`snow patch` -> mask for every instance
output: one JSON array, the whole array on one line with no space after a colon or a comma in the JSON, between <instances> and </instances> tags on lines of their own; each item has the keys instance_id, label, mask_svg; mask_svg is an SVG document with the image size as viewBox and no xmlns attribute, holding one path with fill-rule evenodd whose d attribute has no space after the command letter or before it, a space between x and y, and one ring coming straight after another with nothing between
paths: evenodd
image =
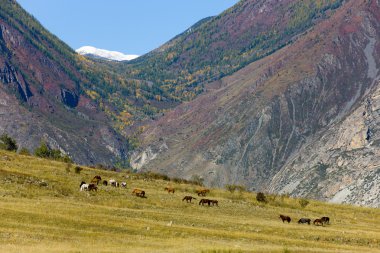
<instances>
[{"instance_id":1,"label":"snow patch","mask_svg":"<svg viewBox=\"0 0 380 253\"><path fill-rule=\"evenodd\" d=\"M132 60L140 56L136 55L127 55L120 52L114 51L109 51L104 49L100 49L90 46L85 46L76 50L77 53L83 55L93 55L98 57L116 61L127 61Z\"/></svg>"}]
</instances>

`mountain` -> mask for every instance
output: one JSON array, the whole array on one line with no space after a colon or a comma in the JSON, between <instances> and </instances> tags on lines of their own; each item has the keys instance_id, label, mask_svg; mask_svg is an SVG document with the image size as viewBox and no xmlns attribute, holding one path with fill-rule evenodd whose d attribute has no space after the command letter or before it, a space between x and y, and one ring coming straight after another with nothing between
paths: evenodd
<instances>
[{"instance_id":1,"label":"mountain","mask_svg":"<svg viewBox=\"0 0 380 253\"><path fill-rule=\"evenodd\" d=\"M290 43L279 43L278 50L247 65L231 75L205 85L205 92L193 100L182 104L150 124L146 124L140 139L141 147L131 158L132 167L139 170L151 170L182 177L202 176L208 185L243 184L252 190L282 193L331 201L379 207L380 161L378 157L380 146L378 103L380 66L380 2L351 0L338 5L333 1L313 1L312 5L324 10L321 19L312 19L312 23L306 31L291 39ZM253 19L264 16L259 24L267 24L279 33L287 34L272 22L283 28L290 24L282 18L294 16L298 21L310 16L302 9L293 6L304 6L305 1L241 1L237 6L245 6ZM231 18L231 32L247 20ZM188 49L199 47L188 42ZM161 48L155 54L167 49ZM182 58L177 64L184 63ZM235 17L240 12L233 12Z\"/></svg>"},{"instance_id":2,"label":"mountain","mask_svg":"<svg viewBox=\"0 0 380 253\"><path fill-rule=\"evenodd\" d=\"M84 46L74 51L80 54L85 56L102 59L116 61L127 61L135 59L140 56L136 55L126 55L120 52L114 51L110 51L102 49L100 49L90 46Z\"/></svg>"},{"instance_id":3,"label":"mountain","mask_svg":"<svg viewBox=\"0 0 380 253\"><path fill-rule=\"evenodd\" d=\"M92 164L100 163L111 164L127 160L128 145L126 139L115 131L104 111L88 94L92 85L103 83L102 79L97 76L94 70L92 76L86 75L85 71L90 71L84 64L85 60L65 44L45 29L30 15L23 10L15 0L0 0L0 19L0 133L6 133L16 139L20 147L25 147L32 151L44 140L51 148L58 149L67 154L75 161L79 163Z\"/></svg>"},{"instance_id":4,"label":"mountain","mask_svg":"<svg viewBox=\"0 0 380 253\"><path fill-rule=\"evenodd\" d=\"M332 11L340 6L343 1L339 0L316 1L312 0L299 1L291 0L242 0L228 10L217 16L204 19L155 50L133 61L124 63L123 71L130 77L152 82L154 87L158 87L166 98L182 101L192 100L204 91L204 84L231 74L253 62L264 57L293 42L298 36L329 16Z\"/></svg>"}]
</instances>

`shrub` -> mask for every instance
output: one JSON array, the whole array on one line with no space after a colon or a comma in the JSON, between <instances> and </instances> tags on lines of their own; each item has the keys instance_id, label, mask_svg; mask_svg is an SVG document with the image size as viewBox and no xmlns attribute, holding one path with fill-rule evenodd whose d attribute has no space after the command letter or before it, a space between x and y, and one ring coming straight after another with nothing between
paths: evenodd
<instances>
[{"instance_id":1,"label":"shrub","mask_svg":"<svg viewBox=\"0 0 380 253\"><path fill-rule=\"evenodd\" d=\"M80 174L80 172L84 169L79 166L76 166L74 169L75 173Z\"/></svg>"},{"instance_id":2,"label":"shrub","mask_svg":"<svg viewBox=\"0 0 380 253\"><path fill-rule=\"evenodd\" d=\"M71 158L66 154L62 154L62 152L58 149L50 149L46 143L42 141L39 147L35 149L34 154L38 157L50 159L57 160L65 162L72 162Z\"/></svg>"},{"instance_id":3,"label":"shrub","mask_svg":"<svg viewBox=\"0 0 380 253\"><path fill-rule=\"evenodd\" d=\"M12 138L6 134L4 134L0 136L0 148L3 149L10 151L12 151L16 152L18 148L16 141Z\"/></svg>"},{"instance_id":4,"label":"shrub","mask_svg":"<svg viewBox=\"0 0 380 253\"><path fill-rule=\"evenodd\" d=\"M21 149L19 152L20 155L25 155L30 156L31 155L30 152L27 148L24 147L22 148Z\"/></svg>"},{"instance_id":5,"label":"shrub","mask_svg":"<svg viewBox=\"0 0 380 253\"><path fill-rule=\"evenodd\" d=\"M256 196L256 200L259 202L266 203L267 201L265 194L261 192L258 192Z\"/></svg>"},{"instance_id":6,"label":"shrub","mask_svg":"<svg viewBox=\"0 0 380 253\"><path fill-rule=\"evenodd\" d=\"M246 191L246 187L242 185L226 185L225 188L232 193L236 191L242 192Z\"/></svg>"},{"instance_id":7,"label":"shrub","mask_svg":"<svg viewBox=\"0 0 380 253\"><path fill-rule=\"evenodd\" d=\"M310 202L306 199L301 199L300 198L299 203L302 208L305 208L309 203Z\"/></svg>"}]
</instances>

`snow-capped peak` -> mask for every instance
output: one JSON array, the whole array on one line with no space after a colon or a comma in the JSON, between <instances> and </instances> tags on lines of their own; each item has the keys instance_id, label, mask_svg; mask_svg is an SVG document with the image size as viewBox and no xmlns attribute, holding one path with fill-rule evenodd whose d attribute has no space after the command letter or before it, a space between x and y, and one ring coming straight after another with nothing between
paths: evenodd
<instances>
[{"instance_id":1,"label":"snow-capped peak","mask_svg":"<svg viewBox=\"0 0 380 253\"><path fill-rule=\"evenodd\" d=\"M84 46L76 50L77 53L83 55L91 55L95 57L104 58L109 60L120 61L126 61L134 59L140 56L136 55L126 55L120 52L114 51L110 51L102 49L100 49L90 46Z\"/></svg>"}]
</instances>

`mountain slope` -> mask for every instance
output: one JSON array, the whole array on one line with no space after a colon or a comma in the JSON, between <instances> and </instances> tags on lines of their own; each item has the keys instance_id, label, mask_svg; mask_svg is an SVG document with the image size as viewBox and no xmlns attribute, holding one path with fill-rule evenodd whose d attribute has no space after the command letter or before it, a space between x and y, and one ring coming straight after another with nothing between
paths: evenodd
<instances>
[{"instance_id":1,"label":"mountain slope","mask_svg":"<svg viewBox=\"0 0 380 253\"><path fill-rule=\"evenodd\" d=\"M297 36L329 16L331 11L341 6L342 0L297 1L293 0L244 0L217 16L205 19L199 22L182 34L176 37L159 48L129 63L125 63L126 73L135 78L153 82L155 86L160 87L166 96L178 100L190 100L203 91L204 84L235 72L248 64L274 52L295 40Z\"/></svg>"},{"instance_id":2,"label":"mountain slope","mask_svg":"<svg viewBox=\"0 0 380 253\"><path fill-rule=\"evenodd\" d=\"M14 0L0 0L0 133L6 132L17 140L21 147L26 147L32 151L42 140L48 143L51 148L57 148L68 154L78 163L103 163L112 164L120 160L126 159L127 147L122 137L113 130L107 117L93 101L84 93L83 87L89 87L89 81L81 72L81 62L76 53L46 30L32 17L23 10Z\"/></svg>"},{"instance_id":3,"label":"mountain slope","mask_svg":"<svg viewBox=\"0 0 380 253\"><path fill-rule=\"evenodd\" d=\"M345 1L343 6L337 9L328 20L322 21L292 44L271 55L251 64L232 75L207 86L208 92L166 114L162 119L147 127L141 138L142 149L132 157L132 163L135 168L166 172L176 176L202 175L209 185L243 184L254 190L277 191L328 200L333 198L348 185L360 185L369 178L374 183L364 183L373 196L379 196L377 171L376 154L379 148L376 138L376 128L367 128L366 124L377 120L362 120L362 132L343 120L349 119L353 122L360 107L378 87L380 50L380 1L352 1ZM350 141L341 141L340 129L345 129L353 139L355 151L348 154L350 159L343 158L343 165L334 166L335 160L328 156L331 152L345 158ZM350 197L334 200L378 206L379 202L373 197L358 202L362 192L350 190ZM340 146L334 152L329 148L334 143ZM377 118L376 109L371 110L371 117ZM363 139L363 132L372 136ZM326 146L321 141L332 143ZM345 162L354 159L358 162ZM336 182L332 188L331 181ZM355 174L350 172L357 169ZM357 137L351 133L358 133ZM293 171L295 165L297 170Z\"/></svg>"}]
</instances>

